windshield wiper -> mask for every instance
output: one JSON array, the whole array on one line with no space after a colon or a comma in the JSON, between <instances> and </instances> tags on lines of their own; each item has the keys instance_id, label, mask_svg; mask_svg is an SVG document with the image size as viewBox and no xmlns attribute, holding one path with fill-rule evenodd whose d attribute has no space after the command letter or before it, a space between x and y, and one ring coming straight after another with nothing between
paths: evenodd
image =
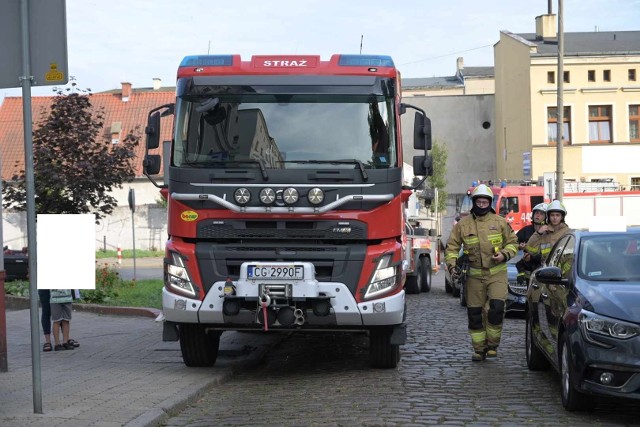
<instances>
[{"instance_id":1,"label":"windshield wiper","mask_svg":"<svg viewBox=\"0 0 640 427\"><path fill-rule=\"evenodd\" d=\"M258 164L262 176L265 181L269 180L268 179L268 175L265 167L261 160L254 159L252 160L209 160L201 162L185 162L182 164L195 167L204 167L213 165L224 164L232 164L236 165L243 164Z\"/></svg>"},{"instance_id":2,"label":"windshield wiper","mask_svg":"<svg viewBox=\"0 0 640 427\"><path fill-rule=\"evenodd\" d=\"M310 164L352 164L357 165L361 173L363 180L366 181L368 180L368 175L362 162L356 159L347 159L345 160L292 160L280 161L280 163L287 163Z\"/></svg>"}]
</instances>

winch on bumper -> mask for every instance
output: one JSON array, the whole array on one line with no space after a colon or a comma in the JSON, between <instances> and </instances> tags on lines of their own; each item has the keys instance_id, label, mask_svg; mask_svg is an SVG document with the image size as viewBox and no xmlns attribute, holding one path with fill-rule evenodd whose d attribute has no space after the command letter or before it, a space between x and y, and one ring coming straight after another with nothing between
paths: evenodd
<instances>
[{"instance_id":1,"label":"winch on bumper","mask_svg":"<svg viewBox=\"0 0 640 427\"><path fill-rule=\"evenodd\" d=\"M345 284L334 282L318 282L315 278L315 271L312 263L304 262L244 262L241 267L239 279L234 282L229 280L214 283L203 301L176 295L163 288L163 310L166 321L181 323L203 323L215 328L226 329L279 329L301 328L310 329L362 329L367 326L403 324L405 303L404 291L391 296L358 303Z\"/></svg>"}]
</instances>

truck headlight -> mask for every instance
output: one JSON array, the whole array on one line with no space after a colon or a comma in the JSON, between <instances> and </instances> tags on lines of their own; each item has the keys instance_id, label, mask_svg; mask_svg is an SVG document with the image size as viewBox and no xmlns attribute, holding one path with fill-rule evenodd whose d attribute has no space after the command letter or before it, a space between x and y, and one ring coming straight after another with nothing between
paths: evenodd
<instances>
[{"instance_id":1,"label":"truck headlight","mask_svg":"<svg viewBox=\"0 0 640 427\"><path fill-rule=\"evenodd\" d=\"M196 293L190 278L182 256L177 253L173 252L171 254L171 263L167 264L167 273L166 284L168 288L177 293L191 297L195 297Z\"/></svg>"},{"instance_id":2,"label":"truck headlight","mask_svg":"<svg viewBox=\"0 0 640 427\"><path fill-rule=\"evenodd\" d=\"M597 335L623 340L629 339L634 337L640 335L640 327L635 324L603 316L583 309L579 315L579 323L584 336L586 340L594 344L610 347L609 344L597 341Z\"/></svg>"},{"instance_id":3,"label":"truck headlight","mask_svg":"<svg viewBox=\"0 0 640 427\"><path fill-rule=\"evenodd\" d=\"M380 259L377 265L371 281L368 287L364 297L366 299L385 293L396 285L398 278L398 266L390 266L392 255L390 254L386 254Z\"/></svg>"}]
</instances>

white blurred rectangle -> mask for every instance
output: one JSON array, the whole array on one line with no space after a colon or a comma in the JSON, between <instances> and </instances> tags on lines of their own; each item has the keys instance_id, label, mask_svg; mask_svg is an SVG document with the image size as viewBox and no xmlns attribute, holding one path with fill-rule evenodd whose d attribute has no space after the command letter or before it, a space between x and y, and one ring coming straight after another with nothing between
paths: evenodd
<instances>
[{"instance_id":1,"label":"white blurred rectangle","mask_svg":"<svg viewBox=\"0 0 640 427\"><path fill-rule=\"evenodd\" d=\"M625 232L627 229L627 223L625 217L619 216L593 216L589 225L589 231L600 232Z\"/></svg>"},{"instance_id":2,"label":"white blurred rectangle","mask_svg":"<svg viewBox=\"0 0 640 427\"><path fill-rule=\"evenodd\" d=\"M37 289L95 289L95 216L91 214L37 214Z\"/></svg>"}]
</instances>

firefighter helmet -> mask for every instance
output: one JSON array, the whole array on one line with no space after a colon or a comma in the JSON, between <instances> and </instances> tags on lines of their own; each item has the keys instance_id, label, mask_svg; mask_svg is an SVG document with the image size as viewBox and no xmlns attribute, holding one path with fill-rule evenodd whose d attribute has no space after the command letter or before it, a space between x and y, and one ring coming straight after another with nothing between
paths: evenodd
<instances>
[{"instance_id":1,"label":"firefighter helmet","mask_svg":"<svg viewBox=\"0 0 640 427\"><path fill-rule=\"evenodd\" d=\"M553 212L559 212L563 215L562 216L563 221L567 213L566 209L560 200L554 200L549 204L547 206L547 220L548 218L550 213Z\"/></svg>"},{"instance_id":2,"label":"firefighter helmet","mask_svg":"<svg viewBox=\"0 0 640 427\"><path fill-rule=\"evenodd\" d=\"M491 190L488 186L484 184L481 184L474 188L474 189L471 194L471 199L475 201L476 197L483 197L489 199L491 202L493 199L493 194Z\"/></svg>"},{"instance_id":3,"label":"firefighter helmet","mask_svg":"<svg viewBox=\"0 0 640 427\"><path fill-rule=\"evenodd\" d=\"M542 212L545 216L546 219L547 206L549 206L545 203L538 203L532 210L532 221L534 224L543 225L545 222L544 218L541 223L537 223L535 220L535 215L536 211Z\"/></svg>"}]
</instances>

